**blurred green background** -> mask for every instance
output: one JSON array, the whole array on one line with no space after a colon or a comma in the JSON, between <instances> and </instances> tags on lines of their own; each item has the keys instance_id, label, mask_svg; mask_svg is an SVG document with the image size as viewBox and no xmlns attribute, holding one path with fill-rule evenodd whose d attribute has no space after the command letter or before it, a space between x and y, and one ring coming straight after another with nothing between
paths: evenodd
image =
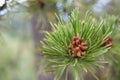
<instances>
[{"instance_id":1,"label":"blurred green background","mask_svg":"<svg viewBox=\"0 0 120 80\"><path fill-rule=\"evenodd\" d=\"M108 64L102 64L106 67L103 69L97 69L97 73L96 74L99 78L101 80L120 80L120 48L120 27L120 0L9 0L6 2L6 6L5 6L1 9L0 10L0 80L53 80L54 74L55 73L50 73L48 74L44 72L44 65L42 65L42 61L43 59L41 54L40 53L40 41L44 38L44 34L42 33L44 30L51 31L51 27L49 22L57 23L57 20L55 16L55 13L59 15L65 22L70 21L68 17L71 12L75 7L79 7L80 8L80 12L81 20L84 16L85 12L89 10L89 11L93 12L92 15L96 18L101 17L105 18L108 15L114 15L117 17L116 24L115 32L113 35L114 41L114 45L112 49L106 55L106 60L110 63ZM85 74L85 80L94 80L94 78L89 74ZM71 76L69 73L69 80L70 80Z\"/></svg>"}]
</instances>

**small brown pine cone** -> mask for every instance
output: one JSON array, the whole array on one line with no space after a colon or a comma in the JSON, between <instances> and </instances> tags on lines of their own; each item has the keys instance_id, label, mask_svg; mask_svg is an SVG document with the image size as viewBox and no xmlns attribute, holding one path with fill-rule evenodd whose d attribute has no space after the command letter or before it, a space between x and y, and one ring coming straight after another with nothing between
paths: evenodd
<instances>
[{"instance_id":1,"label":"small brown pine cone","mask_svg":"<svg viewBox=\"0 0 120 80\"><path fill-rule=\"evenodd\" d=\"M81 50L84 51L88 49L88 47L86 46L81 46Z\"/></svg>"},{"instance_id":2,"label":"small brown pine cone","mask_svg":"<svg viewBox=\"0 0 120 80\"><path fill-rule=\"evenodd\" d=\"M76 45L76 42L74 40L72 43L73 47L77 46Z\"/></svg>"},{"instance_id":3,"label":"small brown pine cone","mask_svg":"<svg viewBox=\"0 0 120 80\"><path fill-rule=\"evenodd\" d=\"M80 40L78 40L80 39L76 40L76 44L80 44Z\"/></svg>"},{"instance_id":4,"label":"small brown pine cone","mask_svg":"<svg viewBox=\"0 0 120 80\"><path fill-rule=\"evenodd\" d=\"M113 43L113 41L112 37L109 37L108 40L103 43L102 46L105 46L110 45L107 47L112 47Z\"/></svg>"},{"instance_id":5,"label":"small brown pine cone","mask_svg":"<svg viewBox=\"0 0 120 80\"><path fill-rule=\"evenodd\" d=\"M84 56L85 54L85 52L81 52L81 56Z\"/></svg>"},{"instance_id":6,"label":"small brown pine cone","mask_svg":"<svg viewBox=\"0 0 120 80\"><path fill-rule=\"evenodd\" d=\"M82 41L81 37L78 37L78 40L82 42Z\"/></svg>"},{"instance_id":7,"label":"small brown pine cone","mask_svg":"<svg viewBox=\"0 0 120 80\"><path fill-rule=\"evenodd\" d=\"M75 47L76 52L77 52L81 49L79 47Z\"/></svg>"},{"instance_id":8,"label":"small brown pine cone","mask_svg":"<svg viewBox=\"0 0 120 80\"><path fill-rule=\"evenodd\" d=\"M81 45L78 45L79 48L81 48Z\"/></svg>"},{"instance_id":9,"label":"small brown pine cone","mask_svg":"<svg viewBox=\"0 0 120 80\"><path fill-rule=\"evenodd\" d=\"M107 40L106 45L109 45L110 41L108 41Z\"/></svg>"},{"instance_id":10,"label":"small brown pine cone","mask_svg":"<svg viewBox=\"0 0 120 80\"><path fill-rule=\"evenodd\" d=\"M82 42L81 45L83 46L87 46L87 43L86 42Z\"/></svg>"},{"instance_id":11,"label":"small brown pine cone","mask_svg":"<svg viewBox=\"0 0 120 80\"><path fill-rule=\"evenodd\" d=\"M113 44L113 42L111 41L108 42L109 47L111 47Z\"/></svg>"},{"instance_id":12,"label":"small brown pine cone","mask_svg":"<svg viewBox=\"0 0 120 80\"><path fill-rule=\"evenodd\" d=\"M77 54L78 58L79 57L81 56L81 52L80 50Z\"/></svg>"}]
</instances>

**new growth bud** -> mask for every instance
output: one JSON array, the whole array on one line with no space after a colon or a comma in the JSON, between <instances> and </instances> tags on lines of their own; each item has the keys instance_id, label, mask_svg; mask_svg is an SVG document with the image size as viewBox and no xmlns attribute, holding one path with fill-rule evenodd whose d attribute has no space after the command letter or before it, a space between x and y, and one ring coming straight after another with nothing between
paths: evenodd
<instances>
[{"instance_id":1,"label":"new growth bud","mask_svg":"<svg viewBox=\"0 0 120 80\"><path fill-rule=\"evenodd\" d=\"M70 44L68 47L70 53L71 53L72 57L80 57L85 55L85 52L88 49L88 46L86 42L83 42L83 41L80 36L77 36L77 37L73 37L73 39L72 39L73 41L72 41L72 45ZM71 45L71 46L70 45Z\"/></svg>"}]
</instances>

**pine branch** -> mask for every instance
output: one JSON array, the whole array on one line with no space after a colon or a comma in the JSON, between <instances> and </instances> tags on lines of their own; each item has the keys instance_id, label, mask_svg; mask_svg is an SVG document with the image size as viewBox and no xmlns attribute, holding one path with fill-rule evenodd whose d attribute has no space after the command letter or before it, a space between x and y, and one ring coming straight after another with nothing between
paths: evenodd
<instances>
[{"instance_id":1,"label":"pine branch","mask_svg":"<svg viewBox=\"0 0 120 80\"><path fill-rule=\"evenodd\" d=\"M52 24L51 22L52 28L52 32L47 32L46 30L46 35L43 41L41 42L42 46L42 53L47 61L48 69L56 70L57 74L54 80L60 80L62 76L68 69L72 69L73 74L75 79L73 80L79 80L79 75L82 75L81 70L84 70L86 73L87 71L91 73L97 80L99 79L95 76L93 71L88 69L90 68L88 67L92 66L101 67L100 63L98 62L101 62L100 57L100 56L104 54L110 49L112 45L112 41L109 38L111 35L113 31L114 27L114 20L112 19L108 22L104 21L106 20L101 19L101 21L99 22L94 18L91 15L90 17L90 12L87 12L85 18L82 20L80 20L80 16L79 9L74 9L76 10L73 10L70 16L70 21L66 23L61 19L57 16L58 20L58 24ZM86 66L89 65L91 65L90 66Z\"/></svg>"}]
</instances>

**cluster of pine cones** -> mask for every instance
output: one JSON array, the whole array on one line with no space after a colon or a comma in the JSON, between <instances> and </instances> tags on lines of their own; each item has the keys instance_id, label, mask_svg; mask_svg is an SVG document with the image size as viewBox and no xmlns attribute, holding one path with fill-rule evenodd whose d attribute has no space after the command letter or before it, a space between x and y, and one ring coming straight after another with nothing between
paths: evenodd
<instances>
[{"instance_id":1,"label":"cluster of pine cones","mask_svg":"<svg viewBox=\"0 0 120 80\"><path fill-rule=\"evenodd\" d=\"M68 47L69 51L73 58L74 57L80 57L85 55L85 52L88 48L88 46L86 42L83 42L83 41L80 36L76 36L78 37L73 37L72 44L71 43Z\"/></svg>"},{"instance_id":2,"label":"cluster of pine cones","mask_svg":"<svg viewBox=\"0 0 120 80\"><path fill-rule=\"evenodd\" d=\"M108 37L107 41L104 42L102 46L105 46L112 47L113 43L113 41L112 37Z\"/></svg>"}]
</instances>

